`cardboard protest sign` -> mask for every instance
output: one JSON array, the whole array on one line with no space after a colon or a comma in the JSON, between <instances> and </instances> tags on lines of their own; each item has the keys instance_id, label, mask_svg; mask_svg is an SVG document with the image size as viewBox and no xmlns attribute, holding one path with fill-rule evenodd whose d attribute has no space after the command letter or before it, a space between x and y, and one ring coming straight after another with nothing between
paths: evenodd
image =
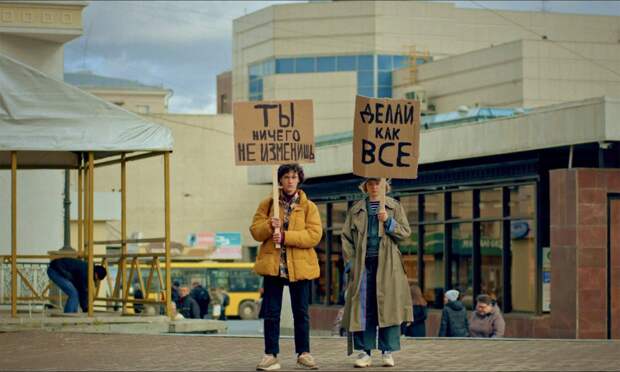
<instances>
[{"instance_id":1,"label":"cardboard protest sign","mask_svg":"<svg viewBox=\"0 0 620 372\"><path fill-rule=\"evenodd\" d=\"M353 146L353 173L359 176L366 177L412 179L417 178L417 171L419 155L420 123L419 101L412 100L375 99L357 95L355 108Z\"/></svg>"},{"instance_id":2,"label":"cardboard protest sign","mask_svg":"<svg viewBox=\"0 0 620 372\"><path fill-rule=\"evenodd\" d=\"M295 163L309 163L315 161L314 146L313 115L313 105L312 100L287 100L280 101L234 102L233 107L235 154L236 165L257 165Z\"/></svg>"}]
</instances>

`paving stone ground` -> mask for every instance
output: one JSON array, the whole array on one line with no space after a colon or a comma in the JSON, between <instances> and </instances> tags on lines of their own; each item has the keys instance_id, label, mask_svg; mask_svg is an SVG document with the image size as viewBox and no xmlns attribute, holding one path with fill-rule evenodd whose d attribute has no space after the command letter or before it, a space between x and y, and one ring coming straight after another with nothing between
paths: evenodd
<instances>
[{"instance_id":1,"label":"paving stone ground","mask_svg":"<svg viewBox=\"0 0 620 372\"><path fill-rule=\"evenodd\" d=\"M158 335L84 334L37 331L0 333L0 370L63 370L132 371L136 370L197 371L215 370L230 371L253 371L262 354L263 339L254 337ZM442 339L430 338L426 339L402 339L402 350L395 354L396 368L372 367L378 370L455 371L465 370L492 371L620 371L620 341L578 340L532 340L514 339L510 340ZM354 356L346 357L346 340L342 338L316 338L311 339L312 351L322 370L351 370ZM280 358L283 370L295 370L295 361L293 340L285 337L281 342ZM380 361L379 355L373 355L376 366Z\"/></svg>"}]
</instances>

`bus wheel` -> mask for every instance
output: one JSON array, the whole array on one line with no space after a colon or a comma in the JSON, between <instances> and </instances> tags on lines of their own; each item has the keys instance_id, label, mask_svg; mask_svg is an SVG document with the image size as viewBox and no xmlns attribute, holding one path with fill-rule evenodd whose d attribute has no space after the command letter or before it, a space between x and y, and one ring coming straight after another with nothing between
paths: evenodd
<instances>
[{"instance_id":1,"label":"bus wheel","mask_svg":"<svg viewBox=\"0 0 620 372\"><path fill-rule=\"evenodd\" d=\"M257 305L252 301L243 301L239 306L239 315L242 320L246 320L255 319L257 318Z\"/></svg>"}]
</instances>

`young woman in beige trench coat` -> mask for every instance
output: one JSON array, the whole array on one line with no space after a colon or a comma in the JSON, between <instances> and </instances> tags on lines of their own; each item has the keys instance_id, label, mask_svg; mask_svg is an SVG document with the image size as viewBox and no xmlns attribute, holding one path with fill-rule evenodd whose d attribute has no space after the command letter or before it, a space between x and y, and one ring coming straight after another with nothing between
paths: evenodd
<instances>
[{"instance_id":1,"label":"young woman in beige trench coat","mask_svg":"<svg viewBox=\"0 0 620 372\"><path fill-rule=\"evenodd\" d=\"M343 228L342 239L343 254L346 267L350 268L343 321L343 327L353 333L354 349L361 351L355 362L355 367L369 367L372 362L370 354L372 349L377 349L376 340L378 327L379 339L378 349L382 350L382 365L387 366L395 366L392 352L400 350L400 324L413 321L412 302L409 287L398 244L407 240L411 232L406 214L398 201L387 196L385 202L385 211L379 211L380 179L368 178L360 186L367 196L354 204L348 212ZM383 229L379 229L379 224L383 224Z\"/></svg>"}]
</instances>

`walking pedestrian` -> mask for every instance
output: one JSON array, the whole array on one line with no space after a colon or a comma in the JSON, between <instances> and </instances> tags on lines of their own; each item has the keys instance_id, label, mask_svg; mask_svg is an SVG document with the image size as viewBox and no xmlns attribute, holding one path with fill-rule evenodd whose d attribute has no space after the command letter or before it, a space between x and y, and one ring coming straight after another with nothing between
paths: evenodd
<instances>
[{"instance_id":1,"label":"walking pedestrian","mask_svg":"<svg viewBox=\"0 0 620 372\"><path fill-rule=\"evenodd\" d=\"M472 314L469 326L469 332L472 338L473 337L500 338L504 336L505 328L505 322L499 308L490 296L483 294L476 297L476 307Z\"/></svg>"},{"instance_id":2,"label":"walking pedestrian","mask_svg":"<svg viewBox=\"0 0 620 372\"><path fill-rule=\"evenodd\" d=\"M367 178L359 187L367 196L354 204L347 214L342 233L342 244L343 254L346 265L350 265L352 273L346 296L343 324L348 332L353 332L353 349L361 351L355 362L355 367L368 367L372 363L371 350L376 349L377 327L379 339L378 349L382 351L382 362L384 366L394 366L393 352L400 350L400 323L413 321L413 310L410 292L398 245L406 240L411 232L404 210L397 200L389 197L385 197L385 208L380 210L380 193L389 191L389 185L385 182L385 190L380 189L381 181L376 178ZM379 228L382 223L384 232Z\"/></svg>"},{"instance_id":3,"label":"walking pedestrian","mask_svg":"<svg viewBox=\"0 0 620 372\"><path fill-rule=\"evenodd\" d=\"M279 200L280 216L273 216L273 197L268 197L260 203L254 216L250 230L254 240L262 242L254 268L255 272L264 277L264 292L261 310L264 320L264 328L265 354L257 366L256 370L273 370L281 368L277 356L279 352L280 318L284 286L289 286L294 323L295 348L297 355L297 366L306 369L318 369L317 365L310 353L308 308L310 299L311 281L319 277L320 273L317 255L314 248L319 243L322 236L322 227L318 208L298 186L304 182L304 173L302 167L297 164L284 164L279 167L277 173L280 189ZM276 244L280 244L280 249L276 248Z\"/></svg>"},{"instance_id":4,"label":"walking pedestrian","mask_svg":"<svg viewBox=\"0 0 620 372\"><path fill-rule=\"evenodd\" d=\"M460 291L453 289L446 292L444 296L444 306L441 319L440 328L438 336L441 337L468 337L469 333L467 315L467 310L461 301L459 301Z\"/></svg>"}]
</instances>

